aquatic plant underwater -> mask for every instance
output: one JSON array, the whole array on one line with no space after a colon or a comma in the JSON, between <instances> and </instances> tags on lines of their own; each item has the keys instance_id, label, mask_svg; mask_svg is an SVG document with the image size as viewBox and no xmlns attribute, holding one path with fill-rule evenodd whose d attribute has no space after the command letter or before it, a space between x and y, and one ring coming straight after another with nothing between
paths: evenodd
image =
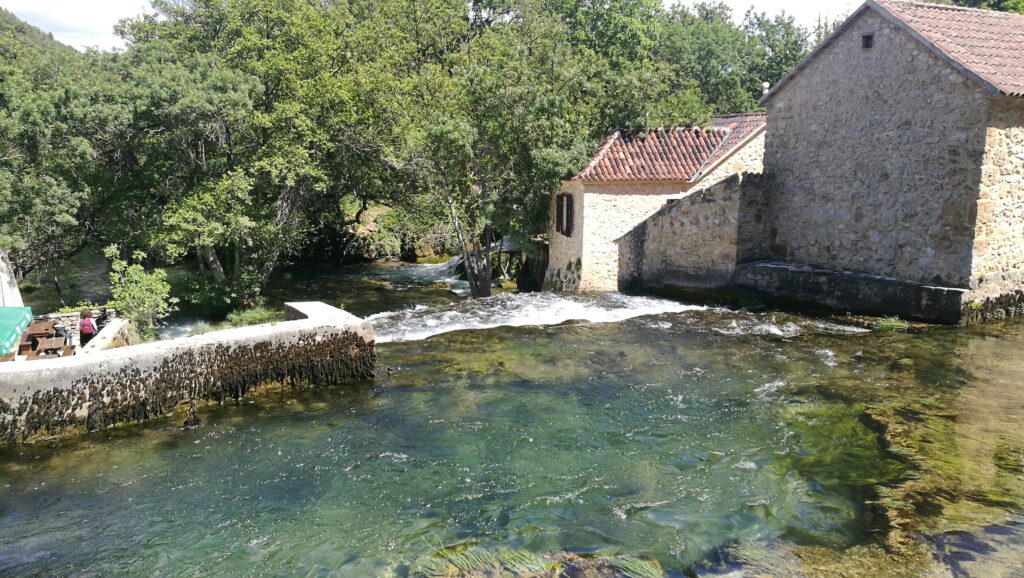
<instances>
[{"instance_id":1,"label":"aquatic plant underwater","mask_svg":"<svg viewBox=\"0 0 1024 578\"><path fill-rule=\"evenodd\" d=\"M869 331L841 323L783 313L730 311L626 296L503 295L472 304L439 297L416 308L430 277L390 284L409 283L411 299L374 319L380 339L378 380L349 387L279 392L203 411L203 427L185 431L172 421L106 431L83 438L6 449L0 457L0 574L180 575L257 573L363 576L524 575L719 575L740 569L770 575L916 576L938 563L955 575L994 575L1024 565L1020 512L1024 503L1024 392L1018 377L1024 363L1024 325L901 332Z\"/></svg>"}]
</instances>

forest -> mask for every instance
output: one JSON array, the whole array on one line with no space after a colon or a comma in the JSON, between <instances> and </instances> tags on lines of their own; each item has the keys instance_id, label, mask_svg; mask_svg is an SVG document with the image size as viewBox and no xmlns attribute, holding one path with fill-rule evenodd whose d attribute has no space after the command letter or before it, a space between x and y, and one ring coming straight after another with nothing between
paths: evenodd
<instances>
[{"instance_id":1,"label":"forest","mask_svg":"<svg viewBox=\"0 0 1024 578\"><path fill-rule=\"evenodd\" d=\"M528 260L542 260L549 194L584 165L601 139L615 129L699 125L712 114L755 110L764 83L776 83L838 24L829 21L807 30L786 14L768 15L751 10L738 19L721 2L667 8L658 0L154 0L151 14L117 24L126 50L78 52L0 10L0 249L8 252L17 277L88 248L115 247L110 258L148 267L183 263L199 281L193 298L235 307L255 305L274 268L286 262L433 258L462 254L476 295L488 294L491 277L490 249L497 240L509 238Z\"/></svg>"}]
</instances>

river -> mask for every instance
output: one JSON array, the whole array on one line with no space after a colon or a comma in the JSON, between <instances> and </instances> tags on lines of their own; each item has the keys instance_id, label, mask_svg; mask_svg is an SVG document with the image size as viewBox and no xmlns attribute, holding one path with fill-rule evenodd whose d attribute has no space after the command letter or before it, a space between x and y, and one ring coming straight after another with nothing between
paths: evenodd
<instances>
[{"instance_id":1,"label":"river","mask_svg":"<svg viewBox=\"0 0 1024 578\"><path fill-rule=\"evenodd\" d=\"M180 576L197 575L409 576L433 553L472 544L656 560L670 576L808 575L1011 576L1024 574L1024 386L1024 324L881 334L834 320L766 311L739 311L622 295L503 294L476 302L448 292L438 265L285 270L269 293L270 301L321 299L372 319L378 335L379 379L342 388L312 388L206 409L202 428L186 430L169 420L101 432L88 437L3 450L0 454L0 575ZM185 333L193 320L180 317L172 329Z\"/></svg>"}]
</instances>

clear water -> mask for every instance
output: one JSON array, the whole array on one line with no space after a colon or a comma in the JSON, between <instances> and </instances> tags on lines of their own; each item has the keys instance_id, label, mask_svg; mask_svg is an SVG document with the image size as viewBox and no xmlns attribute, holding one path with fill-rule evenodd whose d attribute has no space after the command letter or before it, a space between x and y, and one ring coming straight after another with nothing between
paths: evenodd
<instances>
[{"instance_id":1,"label":"clear water","mask_svg":"<svg viewBox=\"0 0 1024 578\"><path fill-rule=\"evenodd\" d=\"M837 323L784 314L731 312L651 299L604 296L503 295L483 302L457 302L435 287L437 301L408 299L403 307L377 316L381 377L372 383L279 394L207 411L201 429L184 431L168 421L96 434L80 440L11 449L0 455L0 575L292 575L403 576L415 561L443 546L473 543L517 545L537 552L573 551L605 555L630 554L655 558L673 573L705 566L731 544L814 545L838 550L874 541L884 524L872 502L876 486L896 484L907 476L908 465L886 450L863 418L864 410L896 389L971 414L950 446L974 455L988 438L980 432L1021 430L1024 401L1016 376L1024 350L1024 332L1017 326L969 331L946 329L911 335L880 335ZM994 470L969 474L990 477L1011 493L1020 484ZM1007 569L1021 560L1001 549L997 567Z\"/></svg>"}]
</instances>

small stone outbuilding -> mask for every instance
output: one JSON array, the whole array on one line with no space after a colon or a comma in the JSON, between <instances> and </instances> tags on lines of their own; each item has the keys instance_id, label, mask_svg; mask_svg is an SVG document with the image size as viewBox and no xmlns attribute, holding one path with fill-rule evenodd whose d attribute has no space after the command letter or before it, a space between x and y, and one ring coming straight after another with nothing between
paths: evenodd
<instances>
[{"instance_id":1,"label":"small stone outbuilding","mask_svg":"<svg viewBox=\"0 0 1024 578\"><path fill-rule=\"evenodd\" d=\"M604 141L587 167L572 179L564 182L560 191L552 197L549 224L549 264L545 279L545 289L559 291L614 291L618 289L618 249L616 240L672 200L683 197L690 191L740 173L761 171L764 146L765 114L756 113L713 117L707 128L675 128L616 132Z\"/></svg>"},{"instance_id":2,"label":"small stone outbuilding","mask_svg":"<svg viewBox=\"0 0 1024 578\"><path fill-rule=\"evenodd\" d=\"M701 191L654 216L619 241L628 255L620 268L620 284L633 290L680 293L692 289L751 289L773 298L834 308L955 323L1024 313L1024 15L896 0L870 0L761 100L768 114L763 177L734 181ZM729 217L714 220L696 218L720 209Z\"/></svg>"}]
</instances>

